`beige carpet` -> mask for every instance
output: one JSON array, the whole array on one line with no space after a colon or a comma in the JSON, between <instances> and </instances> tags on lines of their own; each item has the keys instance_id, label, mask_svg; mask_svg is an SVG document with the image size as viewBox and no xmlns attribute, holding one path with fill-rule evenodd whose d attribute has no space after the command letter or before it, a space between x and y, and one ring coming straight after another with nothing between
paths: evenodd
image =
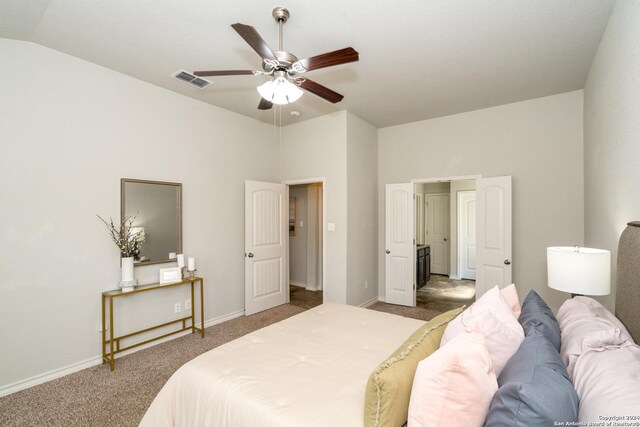
<instances>
[{"instance_id":1,"label":"beige carpet","mask_svg":"<svg viewBox=\"0 0 640 427\"><path fill-rule=\"evenodd\" d=\"M0 427L17 426L137 426L156 395L175 370L191 359L213 348L268 325L304 311L305 309L287 304L252 316L238 318L207 328L203 340L195 333L116 359L116 370L110 373L107 365L100 365L0 398ZM417 308L410 308L377 303L369 308L424 320L434 317L438 312Z\"/></svg>"}]
</instances>

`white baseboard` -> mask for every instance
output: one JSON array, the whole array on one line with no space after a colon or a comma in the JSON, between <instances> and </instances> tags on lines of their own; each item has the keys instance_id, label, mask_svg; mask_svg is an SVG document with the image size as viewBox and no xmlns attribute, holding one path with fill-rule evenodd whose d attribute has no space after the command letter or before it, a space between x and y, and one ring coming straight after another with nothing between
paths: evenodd
<instances>
[{"instance_id":1,"label":"white baseboard","mask_svg":"<svg viewBox=\"0 0 640 427\"><path fill-rule=\"evenodd\" d=\"M360 307L366 308L374 304L379 301L379 297L375 297L361 304L360 303Z\"/></svg>"},{"instance_id":2,"label":"white baseboard","mask_svg":"<svg viewBox=\"0 0 640 427\"><path fill-rule=\"evenodd\" d=\"M459 276L455 275L450 275L449 278L453 280L462 280Z\"/></svg>"},{"instance_id":3,"label":"white baseboard","mask_svg":"<svg viewBox=\"0 0 640 427\"><path fill-rule=\"evenodd\" d=\"M19 381L5 385L0 386L0 397L8 395L73 373L102 363L102 355L94 357L59 368ZM177 338L191 333L189 330L184 332L155 341L118 354L116 358L142 350ZM244 310L240 310L205 321L205 328L239 317L244 316ZM200 323L195 325L200 328Z\"/></svg>"},{"instance_id":4,"label":"white baseboard","mask_svg":"<svg viewBox=\"0 0 640 427\"><path fill-rule=\"evenodd\" d=\"M385 297L383 296L378 296L378 301L383 302L385 302Z\"/></svg>"},{"instance_id":5,"label":"white baseboard","mask_svg":"<svg viewBox=\"0 0 640 427\"><path fill-rule=\"evenodd\" d=\"M290 285L298 287L301 287L306 288L306 282L292 281L290 281Z\"/></svg>"}]
</instances>

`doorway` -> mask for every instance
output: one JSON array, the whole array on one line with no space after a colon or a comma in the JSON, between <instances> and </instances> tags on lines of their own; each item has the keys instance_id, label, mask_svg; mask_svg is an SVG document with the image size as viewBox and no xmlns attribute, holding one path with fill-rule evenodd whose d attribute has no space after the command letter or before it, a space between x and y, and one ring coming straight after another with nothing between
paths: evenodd
<instances>
[{"instance_id":1,"label":"doorway","mask_svg":"<svg viewBox=\"0 0 640 427\"><path fill-rule=\"evenodd\" d=\"M469 264L475 261L475 248L472 244L475 240L475 211L467 206L463 214L460 208L460 194L475 194L475 180L454 180L437 182L415 183L416 246L417 256L416 281L417 285L416 306L442 311L446 311L464 305L470 305L475 299L475 276L460 275L461 254L462 248L456 240L461 238L460 230L464 229L466 255L464 262L468 272ZM419 267L424 253L429 263L427 277L421 277L422 271Z\"/></svg>"},{"instance_id":2,"label":"doorway","mask_svg":"<svg viewBox=\"0 0 640 427\"><path fill-rule=\"evenodd\" d=\"M312 308L324 302L323 275L323 182L313 182L288 185L289 201L288 233L289 237L289 303L304 308Z\"/></svg>"}]
</instances>

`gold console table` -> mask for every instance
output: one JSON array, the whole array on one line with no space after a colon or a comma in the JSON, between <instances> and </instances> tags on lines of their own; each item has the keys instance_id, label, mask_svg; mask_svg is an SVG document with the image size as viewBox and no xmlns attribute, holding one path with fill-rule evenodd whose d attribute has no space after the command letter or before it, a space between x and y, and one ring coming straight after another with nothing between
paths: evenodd
<instances>
[{"instance_id":1,"label":"gold console table","mask_svg":"<svg viewBox=\"0 0 640 427\"><path fill-rule=\"evenodd\" d=\"M119 353L156 340L161 339L174 334L189 330L193 333L200 331L202 339L204 336L204 310L203 279L198 276L192 279L188 278L176 283L162 284L153 284L138 286L132 291L124 293L121 289L108 291L102 293L102 364L109 362L111 372L115 367L115 355ZM191 315L168 322L116 337L114 337L114 320L113 299L151 291L191 284ZM127 338L180 322L182 322L182 328L138 343L129 345L121 348L120 341ZM196 282L199 282L200 294L200 328L195 326L195 311L194 288ZM109 338L106 337L106 305L107 299L109 302ZM187 326L187 320L191 320L190 326Z\"/></svg>"}]
</instances>

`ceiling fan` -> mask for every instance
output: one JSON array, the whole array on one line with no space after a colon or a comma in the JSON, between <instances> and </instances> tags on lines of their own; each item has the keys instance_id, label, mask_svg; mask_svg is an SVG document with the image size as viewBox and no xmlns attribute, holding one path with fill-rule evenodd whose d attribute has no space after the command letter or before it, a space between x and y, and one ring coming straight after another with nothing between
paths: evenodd
<instances>
[{"instance_id":1,"label":"ceiling fan","mask_svg":"<svg viewBox=\"0 0 640 427\"><path fill-rule=\"evenodd\" d=\"M269 76L273 78L258 87L258 91L262 97L257 109L266 110L272 108L273 104L286 104L294 102L302 96L304 89L334 104L343 100L343 95L300 75L306 72L328 67L358 61L360 56L357 51L350 47L299 60L296 56L283 50L283 24L287 22L290 15L288 9L281 7L277 7L271 12L279 27L279 49L273 52L254 27L238 23L231 25L234 30L245 40L262 59L262 70L237 70L197 71L193 73L197 76L256 75L264 75Z\"/></svg>"}]
</instances>

